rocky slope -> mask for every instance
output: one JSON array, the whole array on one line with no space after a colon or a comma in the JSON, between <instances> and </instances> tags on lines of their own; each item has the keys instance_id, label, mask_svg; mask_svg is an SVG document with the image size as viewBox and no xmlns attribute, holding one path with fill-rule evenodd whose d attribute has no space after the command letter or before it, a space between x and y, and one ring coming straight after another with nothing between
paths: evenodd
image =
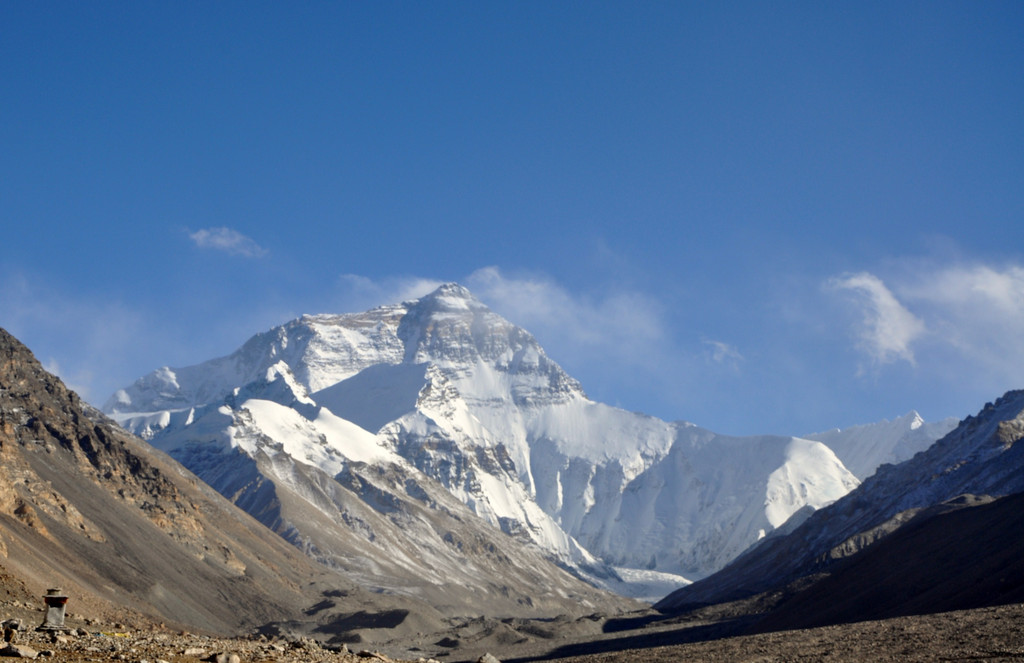
<instances>
[{"instance_id":1,"label":"rocky slope","mask_svg":"<svg viewBox=\"0 0 1024 663\"><path fill-rule=\"evenodd\" d=\"M437 660L420 657L396 659L378 651L362 649L350 651L345 647L323 647L317 641L306 638L270 639L263 637L229 638L182 632L173 633L163 629L139 630L119 628L97 630L96 624L85 624L73 619L68 621L69 630L60 634L35 632L27 626L18 631L13 644L0 649L0 656L14 658L42 658L59 663L87 663L101 661L174 661L178 663L198 663L202 661L222 661L226 663L246 661L273 661L281 663L354 663L369 661L373 663L425 663Z\"/></svg>"},{"instance_id":2,"label":"rocky slope","mask_svg":"<svg viewBox=\"0 0 1024 663\"><path fill-rule=\"evenodd\" d=\"M121 423L177 458L231 499L322 561L338 563L366 554L337 549L343 540L390 540L383 521L356 515L387 501L419 523L455 508L437 486L489 524L594 584L633 594L711 573L795 514L818 508L847 493L859 480L829 446L819 441L780 436L727 437L681 422L671 423L589 401L579 384L552 361L529 333L495 314L461 287L450 283L424 298L357 314L307 316L253 337L232 355L185 368L161 368L113 395L104 408ZM915 414L885 426L826 433L834 448L843 448L865 476L883 460L902 459L928 445L940 432L923 426ZM429 530L403 527L401 532L417 548L443 550ZM337 525L337 534L324 538L324 527L304 527L302 514L311 509ZM438 560L442 576L477 582Z\"/></svg>"},{"instance_id":3,"label":"rocky slope","mask_svg":"<svg viewBox=\"0 0 1024 663\"><path fill-rule=\"evenodd\" d=\"M862 552L844 559L829 569L829 575L785 601L757 624L759 630L802 628L855 621L1020 603L1024 600L1024 560L1018 552L1024 548L1024 494L1017 493L1000 499L965 496L921 511L895 532Z\"/></svg>"},{"instance_id":4,"label":"rocky slope","mask_svg":"<svg viewBox=\"0 0 1024 663\"><path fill-rule=\"evenodd\" d=\"M23 345L0 329L0 555L4 569L38 593L45 587L60 586L75 595L92 597L100 610L130 609L164 620L226 632L292 614L312 599L302 586L319 579L341 583L341 578L327 578L294 549L267 535L263 528L177 464L88 408L55 377L47 373Z\"/></svg>"}]
</instances>

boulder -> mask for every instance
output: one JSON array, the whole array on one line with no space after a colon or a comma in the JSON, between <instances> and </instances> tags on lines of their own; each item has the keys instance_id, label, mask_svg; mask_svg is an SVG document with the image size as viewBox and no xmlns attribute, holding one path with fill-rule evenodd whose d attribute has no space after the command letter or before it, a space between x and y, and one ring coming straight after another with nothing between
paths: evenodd
<instances>
[{"instance_id":1,"label":"boulder","mask_svg":"<svg viewBox=\"0 0 1024 663\"><path fill-rule=\"evenodd\" d=\"M38 655L37 651L29 647L11 644L0 650L0 656L9 657L35 659Z\"/></svg>"}]
</instances>

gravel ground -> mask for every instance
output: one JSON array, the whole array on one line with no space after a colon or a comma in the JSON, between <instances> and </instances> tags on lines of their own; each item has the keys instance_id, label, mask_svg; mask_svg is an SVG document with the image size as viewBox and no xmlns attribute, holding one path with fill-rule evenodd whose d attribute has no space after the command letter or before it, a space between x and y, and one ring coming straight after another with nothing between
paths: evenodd
<instances>
[{"instance_id":1,"label":"gravel ground","mask_svg":"<svg viewBox=\"0 0 1024 663\"><path fill-rule=\"evenodd\" d=\"M880 661L1019 661L1024 658L1024 605L1009 605L990 608L849 624L802 630L759 634L693 643L629 648L630 638L645 637L651 646L660 638L667 640L682 636L669 631L642 636L632 635L586 644L570 645L533 660L556 661L563 663L663 663L685 661L723 662ZM583 653L589 647L592 653Z\"/></svg>"},{"instance_id":2,"label":"gravel ground","mask_svg":"<svg viewBox=\"0 0 1024 663\"><path fill-rule=\"evenodd\" d=\"M374 663L407 663L378 652L366 651L332 651L309 639L221 638L185 633L171 633L160 631L92 631L77 629L67 633L52 633L24 630L18 632L11 647L0 651L0 656L18 656L57 663L79 663L112 661L134 663L197 663L204 660L219 663L272 662L279 663ZM420 658L418 663L424 663L432 659Z\"/></svg>"}]
</instances>

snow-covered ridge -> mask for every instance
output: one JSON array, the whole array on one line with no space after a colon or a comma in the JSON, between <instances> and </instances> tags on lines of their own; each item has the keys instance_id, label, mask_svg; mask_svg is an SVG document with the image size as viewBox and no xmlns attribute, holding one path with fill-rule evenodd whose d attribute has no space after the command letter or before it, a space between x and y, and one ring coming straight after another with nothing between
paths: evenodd
<instances>
[{"instance_id":1,"label":"snow-covered ridge","mask_svg":"<svg viewBox=\"0 0 1024 663\"><path fill-rule=\"evenodd\" d=\"M916 453L924 450L956 426L957 420L952 418L929 424L914 410L907 414L891 421L887 420L864 426L856 426L843 430L839 429L803 436L807 439L820 441L832 448L842 459L847 468L862 480L871 475L880 464L887 463L892 464L911 457Z\"/></svg>"},{"instance_id":2,"label":"snow-covered ridge","mask_svg":"<svg viewBox=\"0 0 1024 663\"><path fill-rule=\"evenodd\" d=\"M1024 391L1012 391L982 409L977 416L969 416L930 447L897 464L883 464L857 488L828 507L815 512L783 536L777 536L750 551L711 578L672 593L658 605L669 609L689 605L732 601L785 586L800 578L829 571L830 560L846 559L900 528L923 510L948 508L954 502L975 500L976 496L1003 496L1024 492ZM941 553L945 550L940 543L934 548ZM911 431L916 432L925 426L917 425ZM911 425L919 424L911 417Z\"/></svg>"},{"instance_id":3,"label":"snow-covered ridge","mask_svg":"<svg viewBox=\"0 0 1024 663\"><path fill-rule=\"evenodd\" d=\"M530 334L491 311L464 288L451 283L422 298L355 314L306 316L253 337L232 355L187 368L160 368L113 395L104 408L122 424L172 453L197 444L226 444L251 455L269 449L337 476L353 463L397 467L429 477L496 528L544 552L578 574L625 592L614 567L672 574L681 581L713 572L802 508L818 508L842 496L881 463L906 458L935 439L914 413L892 422L821 434L812 439L765 436L732 439L690 424L666 422L588 400L580 385L549 358Z\"/></svg>"}]
</instances>

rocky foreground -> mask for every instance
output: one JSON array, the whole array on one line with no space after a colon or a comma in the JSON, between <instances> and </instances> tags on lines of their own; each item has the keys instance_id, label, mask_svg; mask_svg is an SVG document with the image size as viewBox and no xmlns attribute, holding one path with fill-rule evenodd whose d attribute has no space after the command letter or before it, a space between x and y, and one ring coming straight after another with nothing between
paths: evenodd
<instances>
[{"instance_id":1,"label":"rocky foreground","mask_svg":"<svg viewBox=\"0 0 1024 663\"><path fill-rule=\"evenodd\" d=\"M365 650L351 652L345 646L327 649L312 639L222 638L183 633L117 631L91 631L84 629L73 629L63 633L48 633L31 630L20 632L0 652L3 657L38 659L57 662L78 663L98 661L126 661L132 663L190 663L194 662L233 663L267 661L286 663L411 663L407 660L393 659L380 652ZM419 658L417 663L439 663L433 659Z\"/></svg>"},{"instance_id":2,"label":"rocky foreground","mask_svg":"<svg viewBox=\"0 0 1024 663\"><path fill-rule=\"evenodd\" d=\"M709 634L709 629L731 628L728 623L661 624L657 626L617 632L584 641L567 638L514 646L491 655L456 651L433 658L393 658L379 651L327 648L308 638L221 638L157 629L136 631L77 628L62 634L41 633L27 626L14 635L14 642L0 654L72 663L122 661L133 663L197 663L204 661L219 663L273 662L346 663L478 662L483 663L546 661L565 663L665 663L681 661L735 662L808 661L1016 661L1024 658L1024 605L1012 605L799 630L764 633L691 642Z\"/></svg>"}]
</instances>

